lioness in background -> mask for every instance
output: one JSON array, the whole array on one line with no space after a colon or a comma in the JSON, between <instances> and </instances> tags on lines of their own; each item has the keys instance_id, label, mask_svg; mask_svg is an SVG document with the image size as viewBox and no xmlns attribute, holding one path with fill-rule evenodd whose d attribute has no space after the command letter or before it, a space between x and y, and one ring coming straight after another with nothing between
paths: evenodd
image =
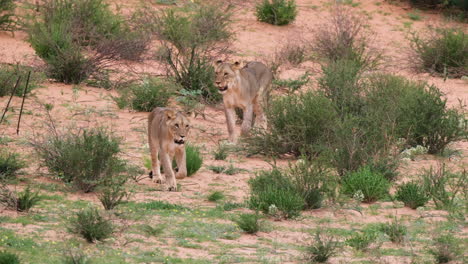
<instances>
[{"instance_id":1,"label":"lioness in background","mask_svg":"<svg viewBox=\"0 0 468 264\"><path fill-rule=\"evenodd\" d=\"M267 101L273 75L271 71L267 66L260 62L249 62L243 68L239 62L231 64L220 60L216 62L216 76L215 83L220 93L222 93L229 136L230 141L234 142L236 140L235 127L235 107L243 109L243 121L241 127L241 135L247 135L252 127L254 112L257 118L256 123L262 126L266 126L266 120L263 109Z\"/></svg>"},{"instance_id":2,"label":"lioness in background","mask_svg":"<svg viewBox=\"0 0 468 264\"><path fill-rule=\"evenodd\" d=\"M169 191L177 191L176 178L181 179L187 176L185 147L184 143L190 129L190 123L187 117L181 113L169 108L157 107L149 114L148 123L148 137L152 163L152 170L150 173L150 178L153 178L153 172L155 175L153 180L162 184L166 183ZM178 170L175 174L171 165L175 155ZM165 175L165 180L161 175L160 167L162 163Z\"/></svg>"}]
</instances>

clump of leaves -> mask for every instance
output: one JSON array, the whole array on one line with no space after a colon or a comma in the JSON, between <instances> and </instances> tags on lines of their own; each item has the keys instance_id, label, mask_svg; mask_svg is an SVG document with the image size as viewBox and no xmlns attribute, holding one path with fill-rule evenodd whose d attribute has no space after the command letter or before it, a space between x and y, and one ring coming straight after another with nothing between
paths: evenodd
<instances>
[{"instance_id":1,"label":"clump of leaves","mask_svg":"<svg viewBox=\"0 0 468 264\"><path fill-rule=\"evenodd\" d=\"M388 193L390 185L388 181L380 173L372 171L368 166L362 168L355 172L352 172L346 175L343 180L342 190L344 193L352 196L359 191L364 195L363 201L369 203L374 202L381 198L385 197Z\"/></svg>"},{"instance_id":2,"label":"clump of leaves","mask_svg":"<svg viewBox=\"0 0 468 264\"><path fill-rule=\"evenodd\" d=\"M161 225L154 227L150 225L146 224L145 224L141 226L142 231L148 236L152 236L156 237L163 233L166 227L167 226Z\"/></svg>"},{"instance_id":3,"label":"clump of leaves","mask_svg":"<svg viewBox=\"0 0 468 264\"><path fill-rule=\"evenodd\" d=\"M187 143L185 146L186 156L186 160L187 176L191 176L194 174L201 168L203 161L202 155L201 155L199 147Z\"/></svg>"},{"instance_id":4,"label":"clump of leaves","mask_svg":"<svg viewBox=\"0 0 468 264\"><path fill-rule=\"evenodd\" d=\"M423 206L428 202L430 198L427 195L423 187L418 184L414 182L410 182L399 186L396 195L396 199L403 202L405 205L413 209L415 209L421 206Z\"/></svg>"},{"instance_id":5,"label":"clump of leaves","mask_svg":"<svg viewBox=\"0 0 468 264\"><path fill-rule=\"evenodd\" d=\"M124 175L118 175L120 176L115 176L111 178L107 178L101 183L98 197L100 201L106 210L111 210L121 203L127 198L129 194L125 188L125 184L129 178Z\"/></svg>"},{"instance_id":6,"label":"clump of leaves","mask_svg":"<svg viewBox=\"0 0 468 264\"><path fill-rule=\"evenodd\" d=\"M223 192L219 191L215 191L211 193L207 196L208 201L215 202L219 201L225 198L225 196Z\"/></svg>"},{"instance_id":7,"label":"clump of leaves","mask_svg":"<svg viewBox=\"0 0 468 264\"><path fill-rule=\"evenodd\" d=\"M43 199L39 196L39 192L32 192L30 186L27 186L25 190L21 192L13 192L9 190L3 185L0 189L0 203L4 204L8 208L21 212L27 212L33 207L40 201Z\"/></svg>"},{"instance_id":8,"label":"clump of leaves","mask_svg":"<svg viewBox=\"0 0 468 264\"><path fill-rule=\"evenodd\" d=\"M18 154L13 153L2 150L1 152L0 150L0 179L10 179L15 178L17 174L20 169L24 168L24 162L20 159Z\"/></svg>"},{"instance_id":9,"label":"clump of leaves","mask_svg":"<svg viewBox=\"0 0 468 264\"><path fill-rule=\"evenodd\" d=\"M377 237L375 233L373 232L368 232L364 231L362 232L357 232L350 237L351 238L346 239L345 243L349 246L357 250L361 250L364 251L375 241Z\"/></svg>"},{"instance_id":10,"label":"clump of leaves","mask_svg":"<svg viewBox=\"0 0 468 264\"><path fill-rule=\"evenodd\" d=\"M443 234L434 238L433 243L433 247L429 250L430 254L434 256L436 263L447 263L453 260L455 260L462 256L463 256L463 252L460 241L451 234Z\"/></svg>"},{"instance_id":11,"label":"clump of leaves","mask_svg":"<svg viewBox=\"0 0 468 264\"><path fill-rule=\"evenodd\" d=\"M213 156L215 160L225 160L228 156L228 154L229 148L227 144L222 144L224 143L219 142L217 146L217 149L213 152Z\"/></svg>"},{"instance_id":12,"label":"clump of leaves","mask_svg":"<svg viewBox=\"0 0 468 264\"><path fill-rule=\"evenodd\" d=\"M387 235L392 242L399 244L403 242L407 233L407 227L400 222L397 217L394 217L392 221L392 222L384 224L381 225L381 231Z\"/></svg>"},{"instance_id":13,"label":"clump of leaves","mask_svg":"<svg viewBox=\"0 0 468 264\"><path fill-rule=\"evenodd\" d=\"M296 4L294 0L264 0L256 6L256 16L259 21L268 23L274 25L286 25L292 23L295 19L297 15L297 9Z\"/></svg>"},{"instance_id":14,"label":"clump of leaves","mask_svg":"<svg viewBox=\"0 0 468 264\"><path fill-rule=\"evenodd\" d=\"M291 94L297 91L302 87L308 83L310 79L309 78L309 73L305 73L297 78L298 79L287 79L281 80L283 79L277 79L273 80L273 85L274 85L280 88L286 88L288 94Z\"/></svg>"},{"instance_id":15,"label":"clump of leaves","mask_svg":"<svg viewBox=\"0 0 468 264\"><path fill-rule=\"evenodd\" d=\"M6 251L0 251L0 264L20 264L20 260L18 256L16 254Z\"/></svg>"},{"instance_id":16,"label":"clump of leaves","mask_svg":"<svg viewBox=\"0 0 468 264\"><path fill-rule=\"evenodd\" d=\"M240 228L244 231L249 234L253 234L257 233L260 229L260 220L259 222L260 217L258 213L254 214L242 214L235 218L234 221L237 225Z\"/></svg>"},{"instance_id":17,"label":"clump of leaves","mask_svg":"<svg viewBox=\"0 0 468 264\"><path fill-rule=\"evenodd\" d=\"M110 220L106 219L96 208L87 208L75 213L74 217L70 220L70 224L69 229L72 233L79 234L89 242L92 243L96 241L102 241L111 236L114 231L114 227Z\"/></svg>"},{"instance_id":18,"label":"clump of leaves","mask_svg":"<svg viewBox=\"0 0 468 264\"><path fill-rule=\"evenodd\" d=\"M312 263L325 263L330 257L334 255L339 247L339 242L332 236L325 234L319 230L316 230L314 237L314 242L307 247L306 252L306 258Z\"/></svg>"}]
</instances>

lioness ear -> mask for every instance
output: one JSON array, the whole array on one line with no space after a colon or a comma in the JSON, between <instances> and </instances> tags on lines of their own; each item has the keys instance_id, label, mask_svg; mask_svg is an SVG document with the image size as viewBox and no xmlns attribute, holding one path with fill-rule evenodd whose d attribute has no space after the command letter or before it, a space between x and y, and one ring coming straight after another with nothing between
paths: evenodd
<instances>
[{"instance_id":1,"label":"lioness ear","mask_svg":"<svg viewBox=\"0 0 468 264\"><path fill-rule=\"evenodd\" d=\"M175 112L171 110L168 110L165 112L166 120L170 120L175 119L175 115L176 116Z\"/></svg>"},{"instance_id":2,"label":"lioness ear","mask_svg":"<svg viewBox=\"0 0 468 264\"><path fill-rule=\"evenodd\" d=\"M233 70L237 70L241 68L241 63L239 61L235 61L232 65L233 66L231 66Z\"/></svg>"}]
</instances>

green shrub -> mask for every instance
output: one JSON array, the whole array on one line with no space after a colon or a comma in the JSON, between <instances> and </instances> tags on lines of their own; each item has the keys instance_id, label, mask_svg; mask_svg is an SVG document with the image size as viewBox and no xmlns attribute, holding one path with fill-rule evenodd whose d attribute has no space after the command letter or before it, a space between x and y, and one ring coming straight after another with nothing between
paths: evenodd
<instances>
[{"instance_id":1,"label":"green shrub","mask_svg":"<svg viewBox=\"0 0 468 264\"><path fill-rule=\"evenodd\" d=\"M24 191L17 194L17 201L16 210L22 212L27 212L38 203L38 202L43 199L39 196L39 192L32 192L29 186L24 190Z\"/></svg>"},{"instance_id":2,"label":"green shrub","mask_svg":"<svg viewBox=\"0 0 468 264\"><path fill-rule=\"evenodd\" d=\"M228 156L228 152L229 148L227 144L219 143L218 142L217 149L213 152L213 156L215 160L225 160Z\"/></svg>"},{"instance_id":3,"label":"green shrub","mask_svg":"<svg viewBox=\"0 0 468 264\"><path fill-rule=\"evenodd\" d=\"M146 23L151 26L148 30L157 34L161 40L162 46L158 58L166 64L168 73L187 91L200 91L203 99L209 102L216 102L220 100L221 96L214 85L214 69L212 65L213 57L209 54L218 54L224 52L225 45L220 45L220 43L229 40L232 34L229 29L232 13L229 8L223 8L222 4L217 4L213 5L196 5L187 12L177 11L173 9L168 9L158 12L154 12L150 10L142 11L141 17L151 20Z\"/></svg>"},{"instance_id":4,"label":"green shrub","mask_svg":"<svg viewBox=\"0 0 468 264\"><path fill-rule=\"evenodd\" d=\"M143 225L142 226L142 231L148 236L152 236L156 237L162 234L166 228L166 226L164 225L159 225L155 227L150 226L152 225L145 224Z\"/></svg>"},{"instance_id":5,"label":"green shrub","mask_svg":"<svg viewBox=\"0 0 468 264\"><path fill-rule=\"evenodd\" d=\"M343 180L342 191L346 194L353 196L356 192L361 191L364 196L363 201L369 203L374 202L386 196L388 192L390 186L389 182L380 174L372 171L367 166L360 169L355 172L351 172L346 175Z\"/></svg>"},{"instance_id":6,"label":"green shrub","mask_svg":"<svg viewBox=\"0 0 468 264\"><path fill-rule=\"evenodd\" d=\"M9 31L13 31L15 27L14 12L16 6L14 2L14 0L0 0L0 30Z\"/></svg>"},{"instance_id":7,"label":"green shrub","mask_svg":"<svg viewBox=\"0 0 468 264\"><path fill-rule=\"evenodd\" d=\"M421 178L424 190L434 203L437 209L453 210L466 208L466 203L462 202L464 198L461 197L466 197L468 188L468 174L466 170L456 173L452 172L447 169L445 164L442 164L441 166L435 169L431 167L429 170L426 170L422 173Z\"/></svg>"},{"instance_id":8,"label":"green shrub","mask_svg":"<svg viewBox=\"0 0 468 264\"><path fill-rule=\"evenodd\" d=\"M279 170L275 169L271 171L264 171L258 174L256 177L249 180L249 184L251 192L249 204L252 209L260 210L266 214L271 213L273 206L278 212L278 216L284 218L292 218L299 215L305 204L304 200L293 184L290 179L284 176Z\"/></svg>"},{"instance_id":9,"label":"green shrub","mask_svg":"<svg viewBox=\"0 0 468 264\"><path fill-rule=\"evenodd\" d=\"M306 256L309 263L326 263L329 258L335 254L339 246L338 241L333 237L328 235L324 235L319 229L315 234L314 238L314 242L306 248Z\"/></svg>"},{"instance_id":10,"label":"green shrub","mask_svg":"<svg viewBox=\"0 0 468 264\"><path fill-rule=\"evenodd\" d=\"M5 251L0 251L0 264L20 264L20 260L19 258L16 254Z\"/></svg>"},{"instance_id":11,"label":"green shrub","mask_svg":"<svg viewBox=\"0 0 468 264\"><path fill-rule=\"evenodd\" d=\"M185 147L186 154L186 158L187 176L191 176L197 172L201 167L203 162L203 160L202 156L198 147L187 143Z\"/></svg>"},{"instance_id":12,"label":"green shrub","mask_svg":"<svg viewBox=\"0 0 468 264\"><path fill-rule=\"evenodd\" d=\"M365 251L376 239L377 237L375 233L371 232L356 232L350 238L346 239L345 243L349 246L357 250Z\"/></svg>"},{"instance_id":13,"label":"green shrub","mask_svg":"<svg viewBox=\"0 0 468 264\"><path fill-rule=\"evenodd\" d=\"M138 111L142 111L151 112L154 108L159 107L163 107L167 106L169 100L172 95L174 95L177 90L179 90L179 86L172 82L168 80L164 80L159 78L150 78L144 78L141 84L132 84L127 88L120 92L120 97L116 98L119 107L122 108L128 106L133 109Z\"/></svg>"},{"instance_id":14,"label":"green shrub","mask_svg":"<svg viewBox=\"0 0 468 264\"><path fill-rule=\"evenodd\" d=\"M238 227L244 231L249 234L253 234L257 233L260 229L260 220L259 222L260 216L257 214L240 214L237 219L236 217L234 220Z\"/></svg>"},{"instance_id":15,"label":"green shrub","mask_svg":"<svg viewBox=\"0 0 468 264\"><path fill-rule=\"evenodd\" d=\"M0 179L10 179L15 178L17 174L20 169L24 168L25 164L24 163L19 157L19 155L11 152L8 152L4 150L0 151Z\"/></svg>"},{"instance_id":16,"label":"green shrub","mask_svg":"<svg viewBox=\"0 0 468 264\"><path fill-rule=\"evenodd\" d=\"M332 103L326 98L314 92L309 91L299 94L295 94L273 98L266 110L266 115L269 122L270 129L266 131L262 130L254 130L251 137L246 139L246 146L251 154L257 154L257 153L275 156L286 153L292 153L297 156L307 153L317 152L321 150L334 125L337 116Z\"/></svg>"},{"instance_id":17,"label":"green shrub","mask_svg":"<svg viewBox=\"0 0 468 264\"><path fill-rule=\"evenodd\" d=\"M106 210L111 210L123 202L125 198L126 198L130 195L125 188L125 184L128 180L128 176L118 175L118 176L110 177L106 177L100 185L98 198Z\"/></svg>"},{"instance_id":18,"label":"green shrub","mask_svg":"<svg viewBox=\"0 0 468 264\"><path fill-rule=\"evenodd\" d=\"M168 203L163 201L150 201L152 202L142 203L138 204L138 208L141 208L145 210L187 210L189 209L180 205Z\"/></svg>"},{"instance_id":19,"label":"green shrub","mask_svg":"<svg viewBox=\"0 0 468 264\"><path fill-rule=\"evenodd\" d=\"M81 235L84 238L89 242L92 243L96 241L102 241L111 236L114 231L114 228L111 222L103 216L101 214L96 208L87 208L75 213L75 215L70 221L69 231L73 233Z\"/></svg>"},{"instance_id":20,"label":"green shrub","mask_svg":"<svg viewBox=\"0 0 468 264\"><path fill-rule=\"evenodd\" d=\"M17 64L15 65L4 64L0 64L0 97L10 95L16 83L17 79L21 76L21 80L15 92L14 96L22 96L25 88L27 76L29 71L31 71L31 74L28 87L27 94L32 90L38 87L40 82L43 78L42 74L35 69L34 68Z\"/></svg>"},{"instance_id":21,"label":"green shrub","mask_svg":"<svg viewBox=\"0 0 468 264\"><path fill-rule=\"evenodd\" d=\"M226 167L224 166L207 166L207 168L214 172L214 173L219 174L225 171L226 169Z\"/></svg>"},{"instance_id":22,"label":"green shrub","mask_svg":"<svg viewBox=\"0 0 468 264\"><path fill-rule=\"evenodd\" d=\"M96 128L92 129L69 129L66 134L59 135L57 131L56 132L31 142L36 152L42 160L42 163L48 168L51 173L55 173L57 177L66 182L72 184L77 188L85 192L91 192L107 178L117 177L118 175L125 174L127 167L126 163L118 157L120 150L120 143L118 139L103 128Z\"/></svg>"},{"instance_id":23,"label":"green shrub","mask_svg":"<svg viewBox=\"0 0 468 264\"><path fill-rule=\"evenodd\" d=\"M395 216L391 223L383 224L381 224L381 231L387 235L391 241L398 244L403 242L407 233L407 227L400 222Z\"/></svg>"},{"instance_id":24,"label":"green shrub","mask_svg":"<svg viewBox=\"0 0 468 264\"><path fill-rule=\"evenodd\" d=\"M213 191L215 192L211 192L208 196L208 198L207 196L208 201L215 202L225 199L225 196L223 192L219 191Z\"/></svg>"},{"instance_id":25,"label":"green shrub","mask_svg":"<svg viewBox=\"0 0 468 264\"><path fill-rule=\"evenodd\" d=\"M428 202L429 198L425 192L424 188L416 183L412 182L410 182L399 186L396 195L396 199L403 202L405 205L413 209L415 209L421 206L423 206Z\"/></svg>"},{"instance_id":26,"label":"green shrub","mask_svg":"<svg viewBox=\"0 0 468 264\"><path fill-rule=\"evenodd\" d=\"M284 63L288 63L292 65L292 66L296 66L307 60L308 55L309 51L309 46L304 43L297 43L297 39L293 42L289 42L282 46L279 51L276 52L274 60L272 63L279 66ZM273 64L272 71L276 72Z\"/></svg>"},{"instance_id":27,"label":"green shrub","mask_svg":"<svg viewBox=\"0 0 468 264\"><path fill-rule=\"evenodd\" d=\"M274 79L273 81L273 85L277 86L279 88L286 88L288 94L292 94L308 83L310 81L309 77L309 73L306 73L296 79Z\"/></svg>"},{"instance_id":28,"label":"green shrub","mask_svg":"<svg viewBox=\"0 0 468 264\"><path fill-rule=\"evenodd\" d=\"M244 207L244 204L242 203L231 202L227 202L218 207L219 208L220 208L225 211L229 211L240 208Z\"/></svg>"},{"instance_id":29,"label":"green shrub","mask_svg":"<svg viewBox=\"0 0 468 264\"><path fill-rule=\"evenodd\" d=\"M466 34L462 29L444 28L435 28L429 30L425 35L421 36L420 34L414 33L411 38L412 46L418 66L427 71L458 77L468 75L468 38Z\"/></svg>"},{"instance_id":30,"label":"green shrub","mask_svg":"<svg viewBox=\"0 0 468 264\"><path fill-rule=\"evenodd\" d=\"M295 19L297 15L297 9L296 4L294 0L264 0L256 6L256 16L259 21L268 23L274 25L286 25L292 23Z\"/></svg>"},{"instance_id":31,"label":"green shrub","mask_svg":"<svg viewBox=\"0 0 468 264\"><path fill-rule=\"evenodd\" d=\"M435 257L436 263L448 263L459 258L463 256L463 252L460 241L451 234L441 234L433 239L433 246L430 250L429 253Z\"/></svg>"}]
</instances>

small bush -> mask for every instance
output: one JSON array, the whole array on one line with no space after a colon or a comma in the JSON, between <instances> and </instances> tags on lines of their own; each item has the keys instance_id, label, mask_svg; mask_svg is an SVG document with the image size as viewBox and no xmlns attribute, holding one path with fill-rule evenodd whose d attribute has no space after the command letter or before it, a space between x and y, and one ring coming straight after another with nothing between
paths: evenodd
<instances>
[{"instance_id":1,"label":"small bush","mask_svg":"<svg viewBox=\"0 0 468 264\"><path fill-rule=\"evenodd\" d=\"M19 258L16 254L5 251L0 251L0 264L20 264L20 260Z\"/></svg>"},{"instance_id":2,"label":"small bush","mask_svg":"<svg viewBox=\"0 0 468 264\"><path fill-rule=\"evenodd\" d=\"M142 230L146 235L147 236L152 236L156 237L162 234L166 228L166 226L164 225L160 225L156 227L152 227L151 225L146 224L142 226Z\"/></svg>"},{"instance_id":3,"label":"small bush","mask_svg":"<svg viewBox=\"0 0 468 264\"><path fill-rule=\"evenodd\" d=\"M92 264L92 262L89 257L87 257L84 253L80 252L75 252L69 251L71 252L67 252L63 258L62 264Z\"/></svg>"},{"instance_id":4,"label":"small bush","mask_svg":"<svg viewBox=\"0 0 468 264\"><path fill-rule=\"evenodd\" d=\"M288 94L292 94L308 83L309 83L310 79L309 78L309 73L305 73L305 74L301 76L296 79L277 79L273 80L273 85L277 86L279 88L286 88Z\"/></svg>"},{"instance_id":5,"label":"small bush","mask_svg":"<svg viewBox=\"0 0 468 264\"><path fill-rule=\"evenodd\" d=\"M125 188L125 184L129 178L126 176L115 176L111 178L106 178L100 185L99 195L98 197L100 201L106 210L111 210L121 203L127 198L129 194Z\"/></svg>"},{"instance_id":6,"label":"small bush","mask_svg":"<svg viewBox=\"0 0 468 264\"><path fill-rule=\"evenodd\" d=\"M187 176L191 176L197 172L201 167L203 162L203 160L202 156L198 147L190 144L186 144L185 148L186 152L186 158Z\"/></svg>"},{"instance_id":7,"label":"small bush","mask_svg":"<svg viewBox=\"0 0 468 264\"><path fill-rule=\"evenodd\" d=\"M225 199L225 196L223 192L219 191L215 191L211 193L207 196L208 201L215 202Z\"/></svg>"},{"instance_id":8,"label":"small bush","mask_svg":"<svg viewBox=\"0 0 468 264\"><path fill-rule=\"evenodd\" d=\"M0 151L0 179L10 179L15 178L17 174L20 169L24 168L25 164L21 159L20 161L19 155L14 153L4 151Z\"/></svg>"},{"instance_id":9,"label":"small bush","mask_svg":"<svg viewBox=\"0 0 468 264\"><path fill-rule=\"evenodd\" d=\"M455 260L462 256L463 256L463 251L460 245L460 241L451 234L443 234L434 238L433 243L433 247L429 250L430 254L434 256L436 263L447 263L453 260Z\"/></svg>"},{"instance_id":10,"label":"small bush","mask_svg":"<svg viewBox=\"0 0 468 264\"><path fill-rule=\"evenodd\" d=\"M15 28L14 11L16 6L14 2L14 0L0 0L0 30L7 31L13 31Z\"/></svg>"},{"instance_id":11,"label":"small bush","mask_svg":"<svg viewBox=\"0 0 468 264\"><path fill-rule=\"evenodd\" d=\"M274 61L271 63L278 65L288 63L293 66L296 66L307 60L309 48L305 43L296 43L297 39L295 42L289 42L282 46L275 54ZM275 66L270 68L275 69Z\"/></svg>"},{"instance_id":12,"label":"small bush","mask_svg":"<svg viewBox=\"0 0 468 264\"><path fill-rule=\"evenodd\" d=\"M345 243L349 246L357 250L365 251L376 239L377 238L375 233L369 232L358 232L354 234L353 234L351 238L346 239Z\"/></svg>"},{"instance_id":13,"label":"small bush","mask_svg":"<svg viewBox=\"0 0 468 264\"><path fill-rule=\"evenodd\" d=\"M179 86L172 82L167 80L163 80L159 78L144 78L141 84L131 84L128 88L121 91L120 97L116 98L119 103L119 107L122 108L128 106L133 109L139 111L151 112L154 108L159 107L166 107L171 96L175 94L176 91L180 89Z\"/></svg>"},{"instance_id":14,"label":"small bush","mask_svg":"<svg viewBox=\"0 0 468 264\"><path fill-rule=\"evenodd\" d=\"M30 67L17 64L16 65L0 64L0 84L3 84L0 87L0 97L10 95L16 83L17 79L21 76L21 80L15 92L14 96L22 96L26 85L26 81L29 71L31 71L31 74L28 87L27 94L39 86L39 83L43 78L42 74L35 69Z\"/></svg>"},{"instance_id":15,"label":"small bush","mask_svg":"<svg viewBox=\"0 0 468 264\"><path fill-rule=\"evenodd\" d=\"M339 246L339 244L337 240L331 236L327 235L324 235L321 231L317 231L315 234L313 243L307 247L306 252L306 257L309 263L326 263L329 258L335 254Z\"/></svg>"},{"instance_id":16,"label":"small bush","mask_svg":"<svg viewBox=\"0 0 468 264\"><path fill-rule=\"evenodd\" d=\"M443 164L435 169L431 167L429 170L424 171L421 176L423 187L428 196L432 199L437 209L442 209L451 210L459 208L465 208L467 203L461 202L461 197L466 197L468 188L468 174L466 170L456 173L452 172L447 169L445 164Z\"/></svg>"},{"instance_id":17,"label":"small bush","mask_svg":"<svg viewBox=\"0 0 468 264\"><path fill-rule=\"evenodd\" d=\"M343 180L342 190L345 194L352 195L359 191L363 192L364 197L363 201L369 203L374 202L386 196L388 192L390 185L389 183L381 174L371 171L369 167L364 167L355 172L352 172L346 175Z\"/></svg>"},{"instance_id":18,"label":"small bush","mask_svg":"<svg viewBox=\"0 0 468 264\"><path fill-rule=\"evenodd\" d=\"M38 192L33 193L29 186L22 192L13 192L7 189L5 185L0 188L0 203L4 205L8 208L21 212L27 212L38 203L41 199Z\"/></svg>"},{"instance_id":19,"label":"small bush","mask_svg":"<svg viewBox=\"0 0 468 264\"><path fill-rule=\"evenodd\" d=\"M326 98L314 92L309 91L299 94L295 94L273 98L265 112L271 128L267 131L261 130L253 130L252 137L245 139L247 149L252 154L262 154L275 156L286 153L292 153L297 156L303 154L316 152L320 151L323 146L325 141L330 134L335 123L337 115L332 103Z\"/></svg>"},{"instance_id":20,"label":"small bush","mask_svg":"<svg viewBox=\"0 0 468 264\"><path fill-rule=\"evenodd\" d=\"M294 0L264 0L256 6L256 16L259 21L268 23L274 25L286 25L292 23L295 19L297 15L297 9L296 4Z\"/></svg>"},{"instance_id":21,"label":"small bush","mask_svg":"<svg viewBox=\"0 0 468 264\"><path fill-rule=\"evenodd\" d=\"M423 206L428 202L429 198L426 194L424 188L416 183L410 182L399 186L396 195L396 199L403 202L405 205L413 209L415 209L421 206Z\"/></svg>"},{"instance_id":22,"label":"small bush","mask_svg":"<svg viewBox=\"0 0 468 264\"><path fill-rule=\"evenodd\" d=\"M279 171L275 169L271 171L264 171L255 177L249 180L249 184L251 191L251 195L249 200L249 204L252 209L260 210L267 214L271 213L271 205L278 211L278 216L282 218L292 218L299 215L305 204L304 200L300 194L292 183L289 178L286 177Z\"/></svg>"},{"instance_id":23,"label":"small bush","mask_svg":"<svg viewBox=\"0 0 468 264\"><path fill-rule=\"evenodd\" d=\"M227 202L223 204L224 205L219 206L222 210L226 211L230 211L236 209L244 207L244 204L242 203L231 202Z\"/></svg>"},{"instance_id":24,"label":"small bush","mask_svg":"<svg viewBox=\"0 0 468 264\"><path fill-rule=\"evenodd\" d=\"M225 171L226 169L226 167L224 166L208 166L206 167L215 173L219 174Z\"/></svg>"},{"instance_id":25,"label":"small bush","mask_svg":"<svg viewBox=\"0 0 468 264\"><path fill-rule=\"evenodd\" d=\"M213 156L215 160L225 160L228 156L228 152L229 148L227 144L219 143L218 142L217 149L213 152Z\"/></svg>"},{"instance_id":26,"label":"small bush","mask_svg":"<svg viewBox=\"0 0 468 264\"><path fill-rule=\"evenodd\" d=\"M225 168L226 169L222 172L228 175L234 175L241 172L246 171L245 169L239 168L234 167L233 164L230 164L229 167Z\"/></svg>"},{"instance_id":27,"label":"small bush","mask_svg":"<svg viewBox=\"0 0 468 264\"><path fill-rule=\"evenodd\" d=\"M102 241L111 236L114 231L114 228L110 220L105 219L97 209L93 208L88 208L80 211L75 214L74 218L70 221L70 225L69 230L73 233L78 234L85 238L88 242L92 243L96 241Z\"/></svg>"},{"instance_id":28,"label":"small bush","mask_svg":"<svg viewBox=\"0 0 468 264\"><path fill-rule=\"evenodd\" d=\"M112 135L103 128L97 128L93 129L82 129L80 130L68 129L67 134L59 135L57 131L31 142L36 152L42 160L44 165L48 168L51 173L55 173L57 177L68 183L72 184L77 188L85 192L91 192L107 178L111 178L125 173L127 167L126 163L117 156L120 152L119 139Z\"/></svg>"},{"instance_id":29,"label":"small bush","mask_svg":"<svg viewBox=\"0 0 468 264\"><path fill-rule=\"evenodd\" d=\"M259 222L260 216L257 214L240 214L238 218L234 219L234 221L237 225L240 228L245 232L249 234L253 234L257 233L260 229L260 220Z\"/></svg>"},{"instance_id":30,"label":"small bush","mask_svg":"<svg viewBox=\"0 0 468 264\"><path fill-rule=\"evenodd\" d=\"M391 223L383 224L381 226L381 231L387 235L391 241L398 244L403 242L407 233L407 227L405 226L395 217L392 221Z\"/></svg>"},{"instance_id":31,"label":"small bush","mask_svg":"<svg viewBox=\"0 0 468 264\"><path fill-rule=\"evenodd\" d=\"M180 205L168 203L163 201L152 201L150 202L138 204L138 208L141 208L145 210L187 210L189 209Z\"/></svg>"},{"instance_id":32,"label":"small bush","mask_svg":"<svg viewBox=\"0 0 468 264\"><path fill-rule=\"evenodd\" d=\"M465 32L461 29L439 28L430 29L425 35L414 33L411 39L412 47L418 66L427 71L457 77L468 75L468 38Z\"/></svg>"}]
</instances>

